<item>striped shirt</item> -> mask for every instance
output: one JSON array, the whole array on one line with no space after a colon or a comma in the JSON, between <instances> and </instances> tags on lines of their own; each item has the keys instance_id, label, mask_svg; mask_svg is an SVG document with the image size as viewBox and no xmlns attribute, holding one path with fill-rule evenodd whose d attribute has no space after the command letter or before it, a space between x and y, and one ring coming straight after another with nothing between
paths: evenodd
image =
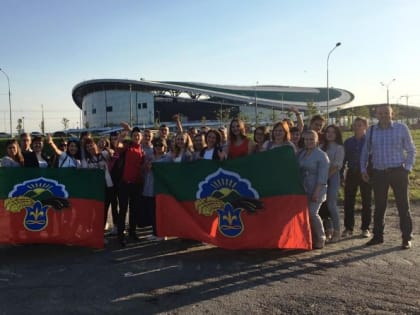
<instances>
[{"instance_id":1,"label":"striped shirt","mask_svg":"<svg viewBox=\"0 0 420 315\"><path fill-rule=\"evenodd\" d=\"M388 168L393 168L403 166L406 170L410 171L412 168L415 160L416 150L410 133L408 127L404 124L392 121L388 128L380 128L379 125L374 125L369 128L366 134L366 140L362 150L362 152L360 164L361 172L365 173L368 160L369 151L372 153L373 168L379 170L384 170ZM372 143L370 145L370 134L372 131L373 127Z\"/></svg>"}]
</instances>

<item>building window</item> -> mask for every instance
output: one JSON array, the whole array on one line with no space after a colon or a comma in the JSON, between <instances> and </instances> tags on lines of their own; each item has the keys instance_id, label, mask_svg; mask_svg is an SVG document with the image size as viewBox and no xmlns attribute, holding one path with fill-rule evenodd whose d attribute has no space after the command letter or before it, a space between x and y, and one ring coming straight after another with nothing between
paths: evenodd
<instances>
[{"instance_id":1,"label":"building window","mask_svg":"<svg viewBox=\"0 0 420 315\"><path fill-rule=\"evenodd\" d=\"M142 102L144 103L140 103L136 104L138 105L138 109L147 109L147 102Z\"/></svg>"},{"instance_id":2,"label":"building window","mask_svg":"<svg viewBox=\"0 0 420 315\"><path fill-rule=\"evenodd\" d=\"M85 109L84 114L85 117L87 115L87 111Z\"/></svg>"},{"instance_id":3,"label":"building window","mask_svg":"<svg viewBox=\"0 0 420 315\"><path fill-rule=\"evenodd\" d=\"M96 114L96 109L94 107L92 110L92 114Z\"/></svg>"},{"instance_id":4,"label":"building window","mask_svg":"<svg viewBox=\"0 0 420 315\"><path fill-rule=\"evenodd\" d=\"M112 112L113 110L112 106L107 106L106 108L106 112Z\"/></svg>"}]
</instances>

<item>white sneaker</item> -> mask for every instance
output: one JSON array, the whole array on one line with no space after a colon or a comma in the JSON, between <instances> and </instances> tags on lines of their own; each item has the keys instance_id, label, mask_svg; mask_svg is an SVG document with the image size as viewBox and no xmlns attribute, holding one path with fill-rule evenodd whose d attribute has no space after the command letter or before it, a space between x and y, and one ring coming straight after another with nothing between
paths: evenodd
<instances>
[{"instance_id":1,"label":"white sneaker","mask_svg":"<svg viewBox=\"0 0 420 315\"><path fill-rule=\"evenodd\" d=\"M161 241L165 240L165 238L156 236L154 235L149 235L147 238L147 240L155 242Z\"/></svg>"},{"instance_id":2,"label":"white sneaker","mask_svg":"<svg viewBox=\"0 0 420 315\"><path fill-rule=\"evenodd\" d=\"M365 238L369 238L371 235L370 231L368 230L362 230L362 231L361 235Z\"/></svg>"},{"instance_id":3,"label":"white sneaker","mask_svg":"<svg viewBox=\"0 0 420 315\"><path fill-rule=\"evenodd\" d=\"M113 236L114 236L118 235L118 231L117 226L114 225L111 230L109 234Z\"/></svg>"}]
</instances>

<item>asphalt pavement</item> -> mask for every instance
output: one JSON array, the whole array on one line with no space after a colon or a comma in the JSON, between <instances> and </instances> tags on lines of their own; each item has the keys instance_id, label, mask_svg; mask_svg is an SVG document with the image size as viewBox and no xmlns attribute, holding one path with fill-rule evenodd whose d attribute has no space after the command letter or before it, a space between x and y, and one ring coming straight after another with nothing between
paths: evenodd
<instances>
[{"instance_id":1,"label":"asphalt pavement","mask_svg":"<svg viewBox=\"0 0 420 315\"><path fill-rule=\"evenodd\" d=\"M140 230L141 242L131 243L122 249L115 238L109 238L109 243L103 251L77 247L38 245L14 246L0 245L0 314L236 314L420 314L420 238L420 206L412 207L415 238L411 250L400 250L401 240L398 215L395 208L388 209L385 233L385 244L369 247L363 246L368 241L357 233L336 243L327 245L324 249L311 251L283 250L258 250L236 251L224 250L197 242L174 239L161 242L147 241L148 229ZM359 212L355 223L360 224Z\"/></svg>"}]
</instances>

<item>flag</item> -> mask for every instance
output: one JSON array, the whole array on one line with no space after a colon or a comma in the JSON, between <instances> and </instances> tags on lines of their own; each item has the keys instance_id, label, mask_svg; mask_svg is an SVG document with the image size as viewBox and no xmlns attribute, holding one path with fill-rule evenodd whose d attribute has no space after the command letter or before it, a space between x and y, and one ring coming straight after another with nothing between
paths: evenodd
<instances>
[{"instance_id":1,"label":"flag","mask_svg":"<svg viewBox=\"0 0 420 315\"><path fill-rule=\"evenodd\" d=\"M104 240L103 234L104 222L104 174L103 170L62 168L52 169L28 168L0 168L0 243L7 244L32 244L37 243L62 244L102 248Z\"/></svg>"},{"instance_id":2,"label":"flag","mask_svg":"<svg viewBox=\"0 0 420 315\"><path fill-rule=\"evenodd\" d=\"M183 163L154 163L153 168L156 193L156 221L158 236L173 236L197 240L227 249L284 248L311 249L312 244L306 195L302 186L296 157L292 147L286 146L264 152L231 160L221 161L201 160Z\"/></svg>"}]
</instances>

